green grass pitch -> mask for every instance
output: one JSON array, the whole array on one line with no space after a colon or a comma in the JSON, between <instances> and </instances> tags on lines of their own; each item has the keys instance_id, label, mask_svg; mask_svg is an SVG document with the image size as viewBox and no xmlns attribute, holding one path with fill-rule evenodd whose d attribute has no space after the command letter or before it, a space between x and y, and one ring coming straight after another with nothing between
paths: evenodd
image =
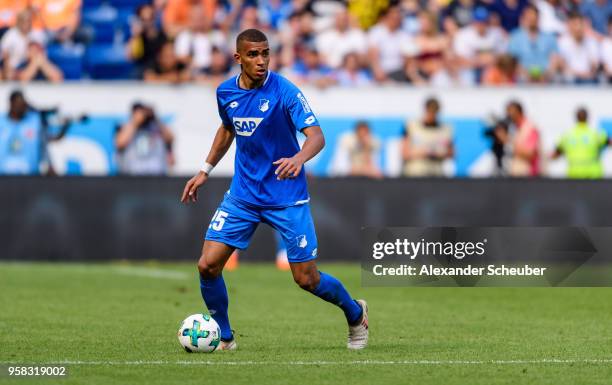
<instances>
[{"instance_id":1,"label":"green grass pitch","mask_svg":"<svg viewBox=\"0 0 612 385\"><path fill-rule=\"evenodd\" d=\"M348 351L345 346L347 330L341 310L299 289L293 282L290 273L277 271L272 264L242 265L237 271L225 274L230 296L230 316L238 337L239 351L208 354L187 354L177 342L176 332L181 320L189 314L204 311L194 264L41 264L1 263L0 271L0 366L12 363L68 363L69 377L62 379L10 379L4 372L0 376L1 384L199 384L397 384L608 384L612 383L612 288L361 288L358 265L322 264L321 269L336 275L356 297L367 299L370 307L370 345L365 351Z\"/></svg>"}]
</instances>

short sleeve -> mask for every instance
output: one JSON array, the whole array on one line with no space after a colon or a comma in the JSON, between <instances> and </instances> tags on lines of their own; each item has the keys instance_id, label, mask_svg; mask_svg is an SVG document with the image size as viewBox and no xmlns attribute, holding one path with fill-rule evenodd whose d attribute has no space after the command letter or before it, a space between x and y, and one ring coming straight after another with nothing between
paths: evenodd
<instances>
[{"instance_id":1,"label":"short sleeve","mask_svg":"<svg viewBox=\"0 0 612 385\"><path fill-rule=\"evenodd\" d=\"M218 112L220 117L223 124L226 128L231 129L233 126L231 121L224 108L223 103L219 95L219 91L217 89L217 100Z\"/></svg>"},{"instance_id":2,"label":"short sleeve","mask_svg":"<svg viewBox=\"0 0 612 385\"><path fill-rule=\"evenodd\" d=\"M597 132L599 145L603 147L605 147L608 141L608 136L606 132L602 130L598 130Z\"/></svg>"},{"instance_id":3,"label":"short sleeve","mask_svg":"<svg viewBox=\"0 0 612 385\"><path fill-rule=\"evenodd\" d=\"M11 40L9 39L11 39L13 35L12 31L8 31L8 32L4 34L4 35L0 41L0 53L4 54L6 52L10 50Z\"/></svg>"},{"instance_id":4,"label":"short sleeve","mask_svg":"<svg viewBox=\"0 0 612 385\"><path fill-rule=\"evenodd\" d=\"M190 56L191 52L191 36L189 31L182 31L177 37L174 43L175 53L178 57L185 57Z\"/></svg>"},{"instance_id":5,"label":"short sleeve","mask_svg":"<svg viewBox=\"0 0 612 385\"><path fill-rule=\"evenodd\" d=\"M567 151L568 139L569 134L567 133L566 133L562 135L562 136L556 147L562 152L564 153Z\"/></svg>"},{"instance_id":6,"label":"short sleeve","mask_svg":"<svg viewBox=\"0 0 612 385\"><path fill-rule=\"evenodd\" d=\"M612 68L612 40L608 39L605 39L601 45L601 60L604 65L608 71Z\"/></svg>"},{"instance_id":7,"label":"short sleeve","mask_svg":"<svg viewBox=\"0 0 612 385\"><path fill-rule=\"evenodd\" d=\"M409 120L407 120L404 124L402 128L402 133L404 137L409 137L410 135L410 127L412 124L413 123Z\"/></svg>"},{"instance_id":8,"label":"short sleeve","mask_svg":"<svg viewBox=\"0 0 612 385\"><path fill-rule=\"evenodd\" d=\"M590 59L592 64L594 65L598 65L599 61L599 56L600 47L597 42L597 41L593 39L589 39L589 43L588 46Z\"/></svg>"},{"instance_id":9,"label":"short sleeve","mask_svg":"<svg viewBox=\"0 0 612 385\"><path fill-rule=\"evenodd\" d=\"M520 56L519 41L519 36L516 32L512 34L511 35L508 44L508 45L507 49L510 54L516 57Z\"/></svg>"},{"instance_id":10,"label":"short sleeve","mask_svg":"<svg viewBox=\"0 0 612 385\"><path fill-rule=\"evenodd\" d=\"M463 30L458 32L456 37L453 43L453 49L456 54L464 58L470 58L473 56L467 40L466 31L467 30Z\"/></svg>"},{"instance_id":11,"label":"short sleeve","mask_svg":"<svg viewBox=\"0 0 612 385\"><path fill-rule=\"evenodd\" d=\"M319 123L303 93L294 85L286 79L283 86L284 90L283 94L284 101L283 101L285 109L296 129L300 131L308 127L315 126L319 126Z\"/></svg>"},{"instance_id":12,"label":"short sleeve","mask_svg":"<svg viewBox=\"0 0 612 385\"><path fill-rule=\"evenodd\" d=\"M551 54L554 53L559 53L559 48L557 42L553 34L547 34L547 35L549 42Z\"/></svg>"}]
</instances>

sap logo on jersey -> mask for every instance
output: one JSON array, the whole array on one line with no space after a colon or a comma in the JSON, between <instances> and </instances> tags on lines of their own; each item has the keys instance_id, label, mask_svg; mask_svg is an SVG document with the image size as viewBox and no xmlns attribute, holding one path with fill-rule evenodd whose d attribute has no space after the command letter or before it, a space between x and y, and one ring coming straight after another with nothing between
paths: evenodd
<instances>
[{"instance_id":1,"label":"sap logo on jersey","mask_svg":"<svg viewBox=\"0 0 612 385\"><path fill-rule=\"evenodd\" d=\"M243 118L233 117L233 123L236 133L237 134L243 136L251 136L255 131L261 122L262 122L263 118L257 118L251 117Z\"/></svg>"}]
</instances>

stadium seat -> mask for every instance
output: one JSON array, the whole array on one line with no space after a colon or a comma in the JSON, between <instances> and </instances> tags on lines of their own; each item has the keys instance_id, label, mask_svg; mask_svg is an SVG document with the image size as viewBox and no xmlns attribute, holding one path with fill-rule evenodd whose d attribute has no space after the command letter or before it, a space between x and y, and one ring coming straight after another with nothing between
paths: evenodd
<instances>
[{"instance_id":1,"label":"stadium seat","mask_svg":"<svg viewBox=\"0 0 612 385\"><path fill-rule=\"evenodd\" d=\"M119 41L125 42L130 38L131 29L130 22L134 16L135 11L133 7L124 7L122 8L117 8L117 15L115 23L116 33Z\"/></svg>"},{"instance_id":2,"label":"stadium seat","mask_svg":"<svg viewBox=\"0 0 612 385\"><path fill-rule=\"evenodd\" d=\"M65 46L67 45L52 45L47 48L48 58L61 69L66 80L77 80L82 78L84 69L83 67L84 47L81 45Z\"/></svg>"},{"instance_id":3,"label":"stadium seat","mask_svg":"<svg viewBox=\"0 0 612 385\"><path fill-rule=\"evenodd\" d=\"M124 45L102 44L93 44L87 47L86 58L86 64L89 75L92 79L109 80L115 79L119 80L134 79L134 66L127 58Z\"/></svg>"},{"instance_id":4,"label":"stadium seat","mask_svg":"<svg viewBox=\"0 0 612 385\"><path fill-rule=\"evenodd\" d=\"M83 3L83 9L90 9L100 7L102 4L102 0L84 0Z\"/></svg>"},{"instance_id":5,"label":"stadium seat","mask_svg":"<svg viewBox=\"0 0 612 385\"><path fill-rule=\"evenodd\" d=\"M110 0L110 4L118 8L130 8L133 10L140 5L149 3L152 1L146 0Z\"/></svg>"},{"instance_id":6,"label":"stadium seat","mask_svg":"<svg viewBox=\"0 0 612 385\"><path fill-rule=\"evenodd\" d=\"M116 22L118 13L115 8L107 5L103 5L97 8L85 10L83 12L83 24L92 27L94 35L93 40L94 43L113 43L115 38Z\"/></svg>"}]
</instances>

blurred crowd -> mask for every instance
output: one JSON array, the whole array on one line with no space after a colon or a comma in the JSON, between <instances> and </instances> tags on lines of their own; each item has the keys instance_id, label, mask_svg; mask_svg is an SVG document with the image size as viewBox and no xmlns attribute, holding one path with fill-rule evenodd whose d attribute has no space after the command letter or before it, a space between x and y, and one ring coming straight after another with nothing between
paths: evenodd
<instances>
[{"instance_id":1,"label":"blurred crowd","mask_svg":"<svg viewBox=\"0 0 612 385\"><path fill-rule=\"evenodd\" d=\"M611 142L606 132L589 124L589 112L582 106L575 111L575 123L558 138L552 152L544 153L540 130L530 118L521 102L513 99L506 104L503 116L488 121L483 136L489 139L490 153L495 160L494 170L488 176L535 177L548 175L543 163L565 156L567 162L566 177L580 179L598 179L604 176L602 152ZM59 112L55 109L38 109L29 103L21 90L10 93L8 114L0 116L0 175L55 175L48 153L48 144L63 139L76 119L51 119ZM122 175L167 175L175 163L173 130L160 118L152 106L135 101L126 120L117 123L114 132L114 155L118 167L117 172ZM448 168L454 161L456 136L452 126L441 117L442 105L436 97L430 97L424 101L422 113L407 120L404 125L399 154L402 166L401 175L407 177L444 177L455 175ZM368 121L362 120L356 123L353 130L341 136L334 151L338 157L345 158L343 166L330 172L330 176L352 176L379 179L385 177L381 165L382 142L373 132Z\"/></svg>"},{"instance_id":2,"label":"blurred crowd","mask_svg":"<svg viewBox=\"0 0 612 385\"><path fill-rule=\"evenodd\" d=\"M606 132L589 124L589 114L586 108L580 106L575 112L575 123L558 138L553 153L544 153L540 131L527 114L522 103L516 100L512 100L506 104L504 115L489 122L484 135L489 138L490 150L496 163L490 176L507 177L537 177L547 175L543 166L547 161L565 157L567 163L566 176L573 179L603 179L602 151L612 143ZM402 177L444 177L454 175L449 170L455 156L453 127L440 118L441 103L433 96L425 101L421 116L407 120L405 124L401 146ZM334 174L373 178L383 178L383 172L380 167L381 149L381 142L372 131L367 121L360 121L355 126L354 131L342 137L339 150L340 156L346 157L348 166Z\"/></svg>"},{"instance_id":3,"label":"blurred crowd","mask_svg":"<svg viewBox=\"0 0 612 385\"><path fill-rule=\"evenodd\" d=\"M354 86L389 83L442 86L457 85L506 85L530 83L587 84L612 82L612 3L606 0L351 0L347 2L327 0L155 0L150 3L135 0L138 4L129 19L129 29L124 46L125 54L135 65L134 77L149 82L206 82L215 84L230 74L238 71L232 57L236 33L247 28L258 28L267 33L272 50L271 68L300 84ZM63 44L87 44L92 34L80 23L82 0L0 0L0 25L3 79L26 81L34 79L62 80L61 69L46 58L45 46L51 42Z\"/></svg>"},{"instance_id":4,"label":"blurred crowd","mask_svg":"<svg viewBox=\"0 0 612 385\"><path fill-rule=\"evenodd\" d=\"M0 175L57 175L48 151L49 144L62 140L75 124L87 122L87 115L76 119L72 117L62 117L57 108L42 109L32 105L21 90L13 90L9 96L9 107L7 113L0 115ZM114 130L113 143L117 172L121 175L147 175L160 176L167 175L175 162L173 147L174 135L171 129L157 114L153 107L137 100L132 105L125 121L118 122Z\"/></svg>"}]
</instances>

